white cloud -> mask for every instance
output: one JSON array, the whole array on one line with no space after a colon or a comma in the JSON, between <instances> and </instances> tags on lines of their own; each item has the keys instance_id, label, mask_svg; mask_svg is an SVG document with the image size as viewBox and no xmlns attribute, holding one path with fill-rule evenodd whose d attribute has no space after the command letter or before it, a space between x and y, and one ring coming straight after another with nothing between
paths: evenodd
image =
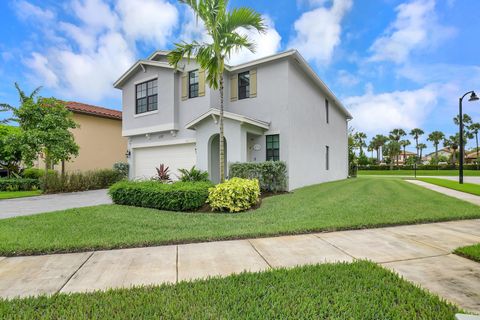
<instances>
[{"instance_id":1,"label":"white cloud","mask_svg":"<svg viewBox=\"0 0 480 320\"><path fill-rule=\"evenodd\" d=\"M453 28L443 26L437 22L435 11L435 0L414 0L407 3L403 3L396 7L397 14L396 19L388 28L382 36L376 39L370 49L372 53L370 61L392 61L396 63L402 63L407 61L411 52L416 49L435 47L440 42L452 36L455 32Z\"/></svg>"},{"instance_id":2,"label":"white cloud","mask_svg":"<svg viewBox=\"0 0 480 320\"><path fill-rule=\"evenodd\" d=\"M50 21L56 17L53 11L47 9L43 9L23 0L14 2L14 7L17 15L20 19L25 20L32 18L36 19L40 22L45 21Z\"/></svg>"},{"instance_id":3,"label":"white cloud","mask_svg":"<svg viewBox=\"0 0 480 320\"><path fill-rule=\"evenodd\" d=\"M117 23L117 18L115 14L107 3L102 0L76 0L72 1L72 10L78 18L88 27L92 28L95 30L100 31L105 28L108 29L114 29Z\"/></svg>"},{"instance_id":4,"label":"white cloud","mask_svg":"<svg viewBox=\"0 0 480 320\"><path fill-rule=\"evenodd\" d=\"M360 79L356 76L349 72L345 70L339 70L337 74L336 82L345 87L349 87L357 85L360 81Z\"/></svg>"},{"instance_id":5,"label":"white cloud","mask_svg":"<svg viewBox=\"0 0 480 320\"><path fill-rule=\"evenodd\" d=\"M174 5L166 1L160 0L119 0L117 4L117 9L121 17L124 32L129 39L133 39L137 41L142 40L161 48L167 44L167 39L171 36L175 26L178 24L178 11Z\"/></svg>"},{"instance_id":6,"label":"white cloud","mask_svg":"<svg viewBox=\"0 0 480 320\"><path fill-rule=\"evenodd\" d=\"M185 7L184 16L183 20L181 33L179 39L181 41L187 42L191 42L195 40L201 42L211 42L211 38L206 31L202 20L196 18L195 14L189 6Z\"/></svg>"},{"instance_id":7,"label":"white cloud","mask_svg":"<svg viewBox=\"0 0 480 320\"><path fill-rule=\"evenodd\" d=\"M43 83L47 86L52 87L56 87L58 84L58 78L54 72L52 71L47 58L41 54L37 52L33 52L30 58L29 57L26 61L27 66L31 68L36 74L41 75L42 79L42 83Z\"/></svg>"},{"instance_id":8,"label":"white cloud","mask_svg":"<svg viewBox=\"0 0 480 320\"><path fill-rule=\"evenodd\" d=\"M437 103L437 91L440 89L435 85L431 85L417 90L405 91L397 91L385 93L375 94L369 89L364 95L349 97L343 100L345 104L352 114L354 118L352 122L353 127L368 134L386 133L395 128L411 128L420 127Z\"/></svg>"},{"instance_id":9,"label":"white cloud","mask_svg":"<svg viewBox=\"0 0 480 320\"><path fill-rule=\"evenodd\" d=\"M232 55L228 62L233 65L239 64L251 60L256 59L274 54L279 51L281 42L281 37L275 28L274 23L270 17L265 15L263 18L266 25L268 29L263 33L258 33L257 31L241 29L238 32L243 35L247 35L252 42L256 44L255 53L253 53L246 49L242 49L242 50Z\"/></svg>"},{"instance_id":10,"label":"white cloud","mask_svg":"<svg viewBox=\"0 0 480 320\"><path fill-rule=\"evenodd\" d=\"M322 6L302 14L300 18L294 23L294 27L296 34L293 40L289 43L289 47L298 49L306 59L314 61L318 65L326 65L330 63L335 48L340 44L341 38L341 23L344 17L349 11L353 4L352 0L333 0L333 5L329 8ZM321 0L319 3L324 4Z\"/></svg>"}]
</instances>

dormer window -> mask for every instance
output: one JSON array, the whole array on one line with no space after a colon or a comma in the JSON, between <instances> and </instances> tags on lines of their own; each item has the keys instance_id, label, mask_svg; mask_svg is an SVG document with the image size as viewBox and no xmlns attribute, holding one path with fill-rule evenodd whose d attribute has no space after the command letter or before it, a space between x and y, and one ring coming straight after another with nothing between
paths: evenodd
<instances>
[{"instance_id":1,"label":"dormer window","mask_svg":"<svg viewBox=\"0 0 480 320\"><path fill-rule=\"evenodd\" d=\"M189 71L189 98L194 98L199 96L199 70Z\"/></svg>"},{"instance_id":2,"label":"dormer window","mask_svg":"<svg viewBox=\"0 0 480 320\"><path fill-rule=\"evenodd\" d=\"M158 95L157 84L157 79L156 79L145 82L136 85L136 114L139 114L151 111L157 110Z\"/></svg>"},{"instance_id":3,"label":"dormer window","mask_svg":"<svg viewBox=\"0 0 480 320\"><path fill-rule=\"evenodd\" d=\"M238 98L241 99L245 99L250 97L250 73L248 70L247 72L239 73L238 76Z\"/></svg>"}]
</instances>

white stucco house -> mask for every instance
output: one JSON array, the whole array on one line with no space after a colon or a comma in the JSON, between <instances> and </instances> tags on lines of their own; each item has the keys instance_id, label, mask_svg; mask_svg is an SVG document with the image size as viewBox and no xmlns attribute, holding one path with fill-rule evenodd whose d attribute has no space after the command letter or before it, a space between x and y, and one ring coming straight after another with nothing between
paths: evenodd
<instances>
[{"instance_id":1,"label":"white stucco house","mask_svg":"<svg viewBox=\"0 0 480 320\"><path fill-rule=\"evenodd\" d=\"M348 174L347 132L348 121L353 117L295 49L238 65L225 67L225 134L227 171L228 163L273 160L281 160L287 162L289 190L307 185L346 178ZM219 134L218 119L220 99L219 91L209 88L205 80L205 71L199 68L194 60L186 60L175 70L167 61L168 51L157 51L145 60L138 61L115 82L114 87L122 90L123 122L122 135L128 138L130 179L152 177L161 162L168 166L174 175L179 168L189 168L193 166L208 171L213 181L219 181Z\"/></svg>"}]
</instances>

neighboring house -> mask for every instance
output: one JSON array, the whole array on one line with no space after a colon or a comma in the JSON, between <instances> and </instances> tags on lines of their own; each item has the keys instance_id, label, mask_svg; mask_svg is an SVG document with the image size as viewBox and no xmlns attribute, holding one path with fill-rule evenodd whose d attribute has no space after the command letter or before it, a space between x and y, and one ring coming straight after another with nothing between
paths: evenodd
<instances>
[{"instance_id":1,"label":"neighboring house","mask_svg":"<svg viewBox=\"0 0 480 320\"><path fill-rule=\"evenodd\" d=\"M453 150L447 147L445 147L443 148L438 150L438 158L445 157L448 159L450 159L451 155L453 154ZM429 162L433 159L435 158L435 152L433 152L428 154L422 158L423 162Z\"/></svg>"},{"instance_id":2,"label":"neighboring house","mask_svg":"<svg viewBox=\"0 0 480 320\"><path fill-rule=\"evenodd\" d=\"M295 49L235 66L225 66L225 152L226 172L230 162L259 162L267 160L282 160L288 164L289 189L322 182L348 178L347 123L352 117L343 105L327 87ZM207 87L205 70L200 69L194 60L184 60L176 71L167 61L168 51L157 51L146 60L139 60L115 82L114 87L122 90L123 108L123 136L128 137L130 157L130 178L149 178L155 174L155 168L162 163L170 167L173 174L178 174L178 168L189 168L195 165L200 169L208 171L211 179L219 182L219 116L220 92Z\"/></svg>"},{"instance_id":3,"label":"neighboring house","mask_svg":"<svg viewBox=\"0 0 480 320\"><path fill-rule=\"evenodd\" d=\"M465 162L465 163L469 164L473 164L477 163L477 162L480 157L480 152L478 151L471 151L466 153Z\"/></svg>"},{"instance_id":4,"label":"neighboring house","mask_svg":"<svg viewBox=\"0 0 480 320\"><path fill-rule=\"evenodd\" d=\"M405 164L406 160L411 157L416 157L417 155L416 153L408 151L403 152L403 148L399 156L399 164L401 165ZM405 159L404 157L405 155Z\"/></svg>"},{"instance_id":5,"label":"neighboring house","mask_svg":"<svg viewBox=\"0 0 480 320\"><path fill-rule=\"evenodd\" d=\"M126 162L127 143L127 139L122 136L122 112L120 111L100 107L77 102L65 102L65 106L73 113L73 119L80 127L72 130L76 142L79 146L79 156L65 163L65 169L67 172L78 171L84 171L97 169L112 168L113 164L117 162ZM43 168L43 161L40 160L37 166ZM55 169L60 170L62 164L56 164Z\"/></svg>"}]
</instances>

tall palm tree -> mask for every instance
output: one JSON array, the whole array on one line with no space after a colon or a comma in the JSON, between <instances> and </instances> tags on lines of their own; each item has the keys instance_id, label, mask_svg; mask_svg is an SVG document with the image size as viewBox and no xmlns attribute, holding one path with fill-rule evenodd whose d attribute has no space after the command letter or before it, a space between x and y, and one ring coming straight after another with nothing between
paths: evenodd
<instances>
[{"instance_id":1,"label":"tall palm tree","mask_svg":"<svg viewBox=\"0 0 480 320\"><path fill-rule=\"evenodd\" d=\"M479 162L480 158L479 155L480 151L479 149L478 134L480 130L480 123L471 123L468 128L471 133L475 136L476 143L476 147L477 157L476 165L477 171L479 168Z\"/></svg>"},{"instance_id":2,"label":"tall palm tree","mask_svg":"<svg viewBox=\"0 0 480 320\"><path fill-rule=\"evenodd\" d=\"M372 153L371 154L370 158L373 163L374 156L373 158L373 153L375 149L375 141L372 139L368 145L367 148L368 151Z\"/></svg>"},{"instance_id":3,"label":"tall palm tree","mask_svg":"<svg viewBox=\"0 0 480 320\"><path fill-rule=\"evenodd\" d=\"M18 122L18 119L16 115L18 108L6 103L0 103L0 112L10 112L13 114L12 117L7 118L2 120L0 120L0 124L3 124L11 122ZM28 95L20 88L19 84L15 82L14 85L18 93L19 97L19 104L22 105L28 100L32 100L37 96L41 89L41 87L38 87Z\"/></svg>"},{"instance_id":4,"label":"tall palm tree","mask_svg":"<svg viewBox=\"0 0 480 320\"><path fill-rule=\"evenodd\" d=\"M361 132L356 132L354 136L354 138L359 149L360 155L361 157L363 154L363 148L367 146L366 145L365 140L367 139L367 135L365 133Z\"/></svg>"},{"instance_id":5,"label":"tall palm tree","mask_svg":"<svg viewBox=\"0 0 480 320\"><path fill-rule=\"evenodd\" d=\"M406 133L403 129L397 128L390 131L389 138L389 139L394 141L398 144L401 138L406 135ZM399 152L396 156L396 161L398 167L399 164ZM397 147L393 148L394 149Z\"/></svg>"},{"instance_id":6,"label":"tall palm tree","mask_svg":"<svg viewBox=\"0 0 480 320\"><path fill-rule=\"evenodd\" d=\"M452 160L452 164L454 164L455 166L456 160L456 151L458 150L459 146L459 140L460 135L458 133L456 134L444 139L444 145L445 147L449 147L452 151L453 149Z\"/></svg>"},{"instance_id":7,"label":"tall palm tree","mask_svg":"<svg viewBox=\"0 0 480 320\"><path fill-rule=\"evenodd\" d=\"M375 148L377 155L377 162L380 162L380 153L379 151L381 147L382 149L387 142L389 138L385 136L380 134L378 134L371 140L374 141Z\"/></svg>"},{"instance_id":8,"label":"tall palm tree","mask_svg":"<svg viewBox=\"0 0 480 320\"><path fill-rule=\"evenodd\" d=\"M390 161L390 170L393 170L393 166L394 162L393 160L396 155L398 161L398 155L400 152L400 143L394 140L388 140L390 141L386 144L385 145L384 154L387 155Z\"/></svg>"},{"instance_id":9,"label":"tall palm tree","mask_svg":"<svg viewBox=\"0 0 480 320\"><path fill-rule=\"evenodd\" d=\"M438 146L439 144L445 137L444 133L440 131L432 131L428 136L427 140L433 143L435 148L435 161L438 165L438 159L439 161L438 154Z\"/></svg>"},{"instance_id":10,"label":"tall palm tree","mask_svg":"<svg viewBox=\"0 0 480 320\"><path fill-rule=\"evenodd\" d=\"M419 154L418 162L421 162L423 150L427 148L427 145L423 143L419 143L421 144L418 144Z\"/></svg>"},{"instance_id":11,"label":"tall palm tree","mask_svg":"<svg viewBox=\"0 0 480 320\"><path fill-rule=\"evenodd\" d=\"M424 134L424 131L422 129L418 128L415 128L410 131L410 135L414 138L416 147L416 151L417 159L419 158L419 137Z\"/></svg>"},{"instance_id":12,"label":"tall palm tree","mask_svg":"<svg viewBox=\"0 0 480 320\"><path fill-rule=\"evenodd\" d=\"M406 162L406 147L412 143L408 140L402 140L398 142L403 149L403 163L405 166Z\"/></svg>"},{"instance_id":13,"label":"tall palm tree","mask_svg":"<svg viewBox=\"0 0 480 320\"><path fill-rule=\"evenodd\" d=\"M472 118L467 114L463 114L463 121L464 125L467 125L472 123ZM452 119L455 125L459 125L459 115L458 115Z\"/></svg>"},{"instance_id":14,"label":"tall palm tree","mask_svg":"<svg viewBox=\"0 0 480 320\"><path fill-rule=\"evenodd\" d=\"M244 48L255 53L255 45L246 35L242 35L237 31L241 28L249 30L255 30L259 32L263 32L267 29L261 14L248 7L241 7L227 10L228 0L178 0L190 7L198 18L202 20L205 26L206 31L211 38L211 42L201 42L193 41L189 43L184 42L175 44L175 49L168 54L169 63L177 68L179 63L185 58L189 60L194 57L201 68L206 70L207 74L206 78L209 86L214 89L220 91L219 142L220 177L221 182L225 180L224 167L224 80L225 60L228 60L232 54Z\"/></svg>"}]
</instances>

